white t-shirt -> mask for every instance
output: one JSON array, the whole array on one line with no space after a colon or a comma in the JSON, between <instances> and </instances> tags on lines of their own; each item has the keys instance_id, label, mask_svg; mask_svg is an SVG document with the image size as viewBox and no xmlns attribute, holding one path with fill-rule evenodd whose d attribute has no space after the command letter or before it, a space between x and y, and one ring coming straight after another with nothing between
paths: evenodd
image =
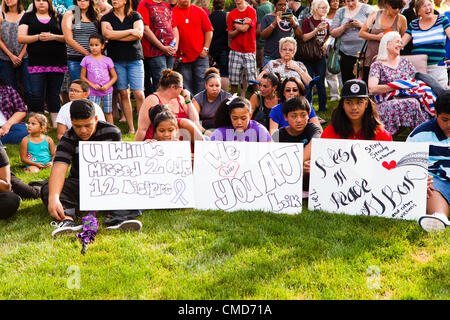
<instances>
[{"instance_id":1,"label":"white t-shirt","mask_svg":"<svg viewBox=\"0 0 450 320\"><path fill-rule=\"evenodd\" d=\"M70 113L70 107L72 102L67 103L61 107L57 115L56 122L65 125L69 129L72 127ZM95 107L95 113L98 117L98 120L106 121L105 118L104 114L100 106L95 103L93 103Z\"/></svg>"}]
</instances>

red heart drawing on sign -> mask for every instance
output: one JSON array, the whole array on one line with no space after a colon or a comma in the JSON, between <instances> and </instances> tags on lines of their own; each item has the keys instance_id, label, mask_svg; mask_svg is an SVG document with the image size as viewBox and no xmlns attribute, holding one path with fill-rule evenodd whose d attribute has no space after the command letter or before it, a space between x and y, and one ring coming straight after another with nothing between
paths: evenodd
<instances>
[{"instance_id":1,"label":"red heart drawing on sign","mask_svg":"<svg viewBox=\"0 0 450 320\"><path fill-rule=\"evenodd\" d=\"M220 167L219 172L219 176L224 177L230 177L234 178L240 166L236 161L231 161L225 166Z\"/></svg>"},{"instance_id":2,"label":"red heart drawing on sign","mask_svg":"<svg viewBox=\"0 0 450 320\"><path fill-rule=\"evenodd\" d=\"M388 163L389 162L385 161L382 164L382 166L388 170L390 170L396 167L397 164L396 161L393 160Z\"/></svg>"}]
</instances>

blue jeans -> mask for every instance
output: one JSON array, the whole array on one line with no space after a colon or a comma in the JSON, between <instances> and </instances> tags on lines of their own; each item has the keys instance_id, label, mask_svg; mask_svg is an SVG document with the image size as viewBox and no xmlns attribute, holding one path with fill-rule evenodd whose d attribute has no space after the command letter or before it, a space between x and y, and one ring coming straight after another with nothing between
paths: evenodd
<instances>
[{"instance_id":1,"label":"blue jeans","mask_svg":"<svg viewBox=\"0 0 450 320\"><path fill-rule=\"evenodd\" d=\"M183 76L183 80L184 88L188 90L191 94L193 96L205 89L205 85L204 76L205 72L209 67L209 58L207 57L203 58L199 57L194 61L186 63L180 63L177 69L178 72Z\"/></svg>"},{"instance_id":2,"label":"blue jeans","mask_svg":"<svg viewBox=\"0 0 450 320\"><path fill-rule=\"evenodd\" d=\"M78 61L68 60L67 63L68 67L68 71L70 79L70 82L72 82L75 80L80 79L81 69L80 61Z\"/></svg>"},{"instance_id":3,"label":"blue jeans","mask_svg":"<svg viewBox=\"0 0 450 320\"><path fill-rule=\"evenodd\" d=\"M114 62L117 75L118 79L115 85L116 90L127 90L129 86L131 90L140 90L144 91L144 69L143 60L139 60L129 61L116 61Z\"/></svg>"},{"instance_id":4,"label":"blue jeans","mask_svg":"<svg viewBox=\"0 0 450 320\"><path fill-rule=\"evenodd\" d=\"M31 102L31 87L30 76L28 72L28 59L23 59L22 64L18 68L14 68L12 62L8 61L0 60L0 77L4 80L6 84L12 87L18 92L18 77L19 75L24 91L24 95L23 99L27 105Z\"/></svg>"},{"instance_id":5,"label":"blue jeans","mask_svg":"<svg viewBox=\"0 0 450 320\"><path fill-rule=\"evenodd\" d=\"M327 97L327 93L325 85L326 67L326 61L325 57L320 60L316 62L312 62L304 61L304 63L311 78L318 76L320 77L316 84L318 92L318 97L319 111L324 111L328 108L326 108ZM306 97L309 102L312 103L312 87L309 87L307 91Z\"/></svg>"},{"instance_id":6,"label":"blue jeans","mask_svg":"<svg viewBox=\"0 0 450 320\"><path fill-rule=\"evenodd\" d=\"M47 102L48 111L52 113L57 113L60 108L60 96L59 96L61 88L64 78L64 73L52 72L47 72L43 73L34 73L30 74L32 96L31 101L29 105L29 111L33 112L37 112L44 113L44 103Z\"/></svg>"},{"instance_id":7,"label":"blue jeans","mask_svg":"<svg viewBox=\"0 0 450 320\"><path fill-rule=\"evenodd\" d=\"M144 62L146 70L146 95L154 92L158 89L162 71L165 69L172 69L174 62L174 56L169 56L164 55L162 56L150 57L144 58ZM151 83L149 84L150 76L151 78ZM149 89L148 88L149 85L151 85Z\"/></svg>"},{"instance_id":8,"label":"blue jeans","mask_svg":"<svg viewBox=\"0 0 450 320\"><path fill-rule=\"evenodd\" d=\"M28 133L26 124L22 122L11 126L11 127L9 132L0 139L3 144L19 144L22 140Z\"/></svg>"}]
</instances>

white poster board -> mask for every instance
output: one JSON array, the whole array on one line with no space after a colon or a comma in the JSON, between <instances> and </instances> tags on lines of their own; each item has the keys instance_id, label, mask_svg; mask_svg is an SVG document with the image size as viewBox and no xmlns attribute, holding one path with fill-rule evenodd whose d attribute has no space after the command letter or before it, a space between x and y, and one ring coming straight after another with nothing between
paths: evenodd
<instances>
[{"instance_id":1,"label":"white poster board","mask_svg":"<svg viewBox=\"0 0 450 320\"><path fill-rule=\"evenodd\" d=\"M428 155L428 145L423 143L389 142L380 141L321 139L312 139L311 167L308 208L312 210L318 210L355 215L366 215L411 220L415 220L426 212L426 198Z\"/></svg>"},{"instance_id":2,"label":"white poster board","mask_svg":"<svg viewBox=\"0 0 450 320\"><path fill-rule=\"evenodd\" d=\"M194 168L195 194L196 208L201 209L207 209L231 211L242 210L262 210L271 212L292 214L302 212L302 178L303 144L289 143L234 142L196 141L195 148Z\"/></svg>"},{"instance_id":3,"label":"white poster board","mask_svg":"<svg viewBox=\"0 0 450 320\"><path fill-rule=\"evenodd\" d=\"M80 174L80 210L104 210L182 208L194 208L193 181L190 142L186 141L172 142L90 142L80 141L79 146Z\"/></svg>"}]
</instances>

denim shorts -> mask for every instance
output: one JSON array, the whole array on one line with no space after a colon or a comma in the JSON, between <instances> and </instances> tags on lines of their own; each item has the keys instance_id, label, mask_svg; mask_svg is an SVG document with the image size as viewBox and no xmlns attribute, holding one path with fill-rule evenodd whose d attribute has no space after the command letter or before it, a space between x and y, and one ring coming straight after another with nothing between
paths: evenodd
<instances>
[{"instance_id":1,"label":"denim shorts","mask_svg":"<svg viewBox=\"0 0 450 320\"><path fill-rule=\"evenodd\" d=\"M80 79L81 69L82 68L80 64L82 62L78 61L68 60L67 62L69 77L70 75L70 81L72 82L78 79Z\"/></svg>"},{"instance_id":2,"label":"denim shorts","mask_svg":"<svg viewBox=\"0 0 450 320\"><path fill-rule=\"evenodd\" d=\"M442 180L438 178L433 176L433 182L432 186L433 186L435 190L442 194L442 196L446 199L447 203L450 203L450 182L445 180Z\"/></svg>"},{"instance_id":3,"label":"denim shorts","mask_svg":"<svg viewBox=\"0 0 450 320\"><path fill-rule=\"evenodd\" d=\"M143 60L136 60L130 61L114 62L115 69L118 77L115 87L116 90L127 90L129 86L131 90L144 90L144 67Z\"/></svg>"}]
</instances>

